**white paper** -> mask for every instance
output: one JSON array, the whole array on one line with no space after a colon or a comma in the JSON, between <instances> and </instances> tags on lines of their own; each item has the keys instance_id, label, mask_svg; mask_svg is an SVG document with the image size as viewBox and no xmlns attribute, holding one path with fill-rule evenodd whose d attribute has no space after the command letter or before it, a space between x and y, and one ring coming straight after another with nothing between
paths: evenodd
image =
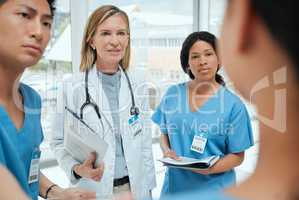
<instances>
[{"instance_id":1,"label":"white paper","mask_svg":"<svg viewBox=\"0 0 299 200\"><path fill-rule=\"evenodd\" d=\"M96 163L95 161L95 166L99 166L100 163L103 159L106 153L108 146L108 145L104 140L100 138L100 136L92 132L87 129L83 129L86 131L80 131L80 135L77 130L73 127L69 127L69 128L65 130L64 146L67 151L71 154L73 158L82 163L88 158L91 152L96 152L97 156Z\"/></svg>"},{"instance_id":2,"label":"white paper","mask_svg":"<svg viewBox=\"0 0 299 200\"><path fill-rule=\"evenodd\" d=\"M160 161L167 166L172 167L187 169L206 169L214 165L219 159L221 157L217 156L212 156L202 159L197 159L186 157L178 157L182 160L175 160L168 157L159 159L159 161ZM194 164L207 164L209 167L203 168L195 167L191 167L189 166Z\"/></svg>"}]
</instances>

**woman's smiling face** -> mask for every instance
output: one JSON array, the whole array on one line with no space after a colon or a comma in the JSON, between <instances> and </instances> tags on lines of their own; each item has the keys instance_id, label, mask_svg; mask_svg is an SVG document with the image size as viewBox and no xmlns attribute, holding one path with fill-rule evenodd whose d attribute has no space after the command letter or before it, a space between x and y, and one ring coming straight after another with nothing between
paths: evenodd
<instances>
[{"instance_id":1,"label":"woman's smiling face","mask_svg":"<svg viewBox=\"0 0 299 200\"><path fill-rule=\"evenodd\" d=\"M122 15L117 14L110 17L98 26L95 34L92 40L91 45L97 52L97 62L102 63L109 64L113 66L118 64L124 56L127 48L128 47L129 37L128 25L126 21Z\"/></svg>"}]
</instances>

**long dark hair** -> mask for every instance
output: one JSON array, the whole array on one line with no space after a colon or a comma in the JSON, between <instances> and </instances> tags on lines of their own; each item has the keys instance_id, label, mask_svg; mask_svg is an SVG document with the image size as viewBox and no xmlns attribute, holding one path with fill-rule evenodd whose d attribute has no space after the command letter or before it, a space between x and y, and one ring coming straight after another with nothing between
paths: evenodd
<instances>
[{"instance_id":1,"label":"long dark hair","mask_svg":"<svg viewBox=\"0 0 299 200\"><path fill-rule=\"evenodd\" d=\"M189 35L185 40L183 43L180 55L181 66L184 72L189 75L190 78L193 79L195 78L191 71L189 70L189 66L188 62L189 60L189 56L190 50L194 43L195 43L198 41L204 41L210 44L213 48L218 57L216 45L217 39L214 35L210 33L205 31L200 31L202 32L194 32ZM220 74L216 73L215 78L216 82L224 86L225 86L225 82L223 78ZM219 69L219 65L218 68L217 73Z\"/></svg>"}]
</instances>

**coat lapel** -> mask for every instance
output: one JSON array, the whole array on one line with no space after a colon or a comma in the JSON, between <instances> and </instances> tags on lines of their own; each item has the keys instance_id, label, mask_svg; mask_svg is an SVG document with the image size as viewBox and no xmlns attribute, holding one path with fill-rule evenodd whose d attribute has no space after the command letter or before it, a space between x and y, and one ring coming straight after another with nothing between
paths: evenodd
<instances>
[{"instance_id":1,"label":"coat lapel","mask_svg":"<svg viewBox=\"0 0 299 200\"><path fill-rule=\"evenodd\" d=\"M101 79L98 78L97 71L96 67L95 66L90 70L89 75L89 80L88 82L90 95L92 100L98 105L100 113L102 117L102 120L104 124L104 126L107 126L106 122L107 124L108 122L108 127L105 127L105 129L110 127L113 126L113 122L110 110L111 110L108 99L103 89Z\"/></svg>"},{"instance_id":2,"label":"coat lapel","mask_svg":"<svg viewBox=\"0 0 299 200\"><path fill-rule=\"evenodd\" d=\"M129 87L128 82L126 79L125 75L122 69L120 67L121 73L121 82L119 98L119 108L122 121L123 119L125 124L128 120L130 116L130 109L132 104Z\"/></svg>"},{"instance_id":3,"label":"coat lapel","mask_svg":"<svg viewBox=\"0 0 299 200\"><path fill-rule=\"evenodd\" d=\"M96 102L99 107L99 109L103 119L103 123L106 124L105 120L107 120L109 124L107 128L109 128L113 127L113 122L111 114L111 109L109 104L109 100L106 95L103 89L101 79L98 78L97 71L96 67L95 66L90 70L89 75L89 79L88 84L89 82L89 90L92 100ZM119 107L120 123L125 123L120 125L123 129L127 123L130 116L130 110L132 103L130 93L129 86L124 73L120 66L119 68L121 71L121 81L119 99Z\"/></svg>"}]
</instances>

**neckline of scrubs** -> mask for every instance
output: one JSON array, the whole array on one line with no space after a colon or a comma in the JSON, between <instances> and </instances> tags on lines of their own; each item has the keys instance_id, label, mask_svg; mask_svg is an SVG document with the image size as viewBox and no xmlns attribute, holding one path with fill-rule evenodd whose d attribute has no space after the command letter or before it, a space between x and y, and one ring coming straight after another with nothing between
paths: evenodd
<instances>
[{"instance_id":1,"label":"neckline of scrubs","mask_svg":"<svg viewBox=\"0 0 299 200\"><path fill-rule=\"evenodd\" d=\"M212 95L200 106L194 111L191 110L191 106L189 102L189 93L188 82L186 82L185 85L185 99L187 107L187 111L190 113L197 113L201 110L214 99L218 96L220 92L224 87L221 84L219 87L216 92Z\"/></svg>"},{"instance_id":2,"label":"neckline of scrubs","mask_svg":"<svg viewBox=\"0 0 299 200\"><path fill-rule=\"evenodd\" d=\"M19 89L21 95L23 99L23 104L24 116L23 123L20 129L17 129L17 128L9 115L6 109L1 105L0 106L0 111L3 118L6 119L6 123L9 123L7 124L2 124L6 126L11 126L15 131L15 133L19 134L23 132L23 131L26 127L27 117L28 119L27 112L27 107L26 109L27 104L27 100L25 96L25 92L22 84L20 84Z\"/></svg>"}]
</instances>

